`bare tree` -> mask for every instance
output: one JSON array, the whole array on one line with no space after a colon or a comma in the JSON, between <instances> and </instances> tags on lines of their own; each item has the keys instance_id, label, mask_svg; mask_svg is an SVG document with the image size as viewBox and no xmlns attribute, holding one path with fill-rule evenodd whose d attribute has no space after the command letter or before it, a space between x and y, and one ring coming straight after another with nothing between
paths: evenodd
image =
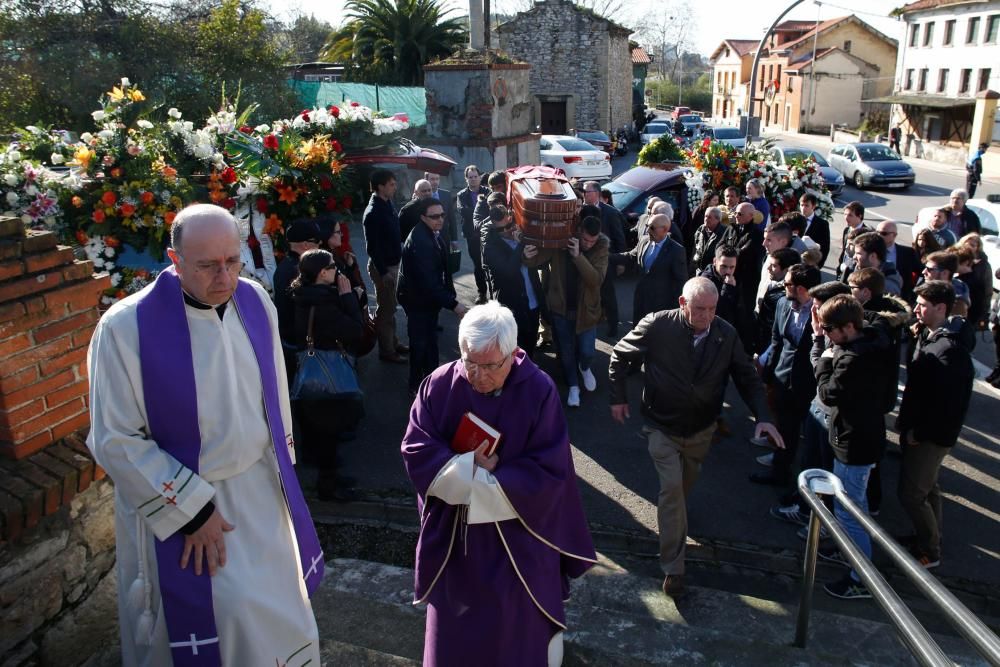
<instances>
[{"instance_id":1,"label":"bare tree","mask_svg":"<svg viewBox=\"0 0 1000 667\"><path fill-rule=\"evenodd\" d=\"M679 69L682 65L684 53L694 50L697 27L697 19L690 0L674 0L664 6L639 28L635 36L640 42L648 46L654 55L654 66L661 79L677 80Z\"/></svg>"}]
</instances>

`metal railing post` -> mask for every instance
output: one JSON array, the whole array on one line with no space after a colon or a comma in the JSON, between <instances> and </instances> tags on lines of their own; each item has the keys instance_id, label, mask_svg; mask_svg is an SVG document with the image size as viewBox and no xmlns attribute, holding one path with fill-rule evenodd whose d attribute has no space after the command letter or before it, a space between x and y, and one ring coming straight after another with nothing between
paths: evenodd
<instances>
[{"instance_id":1,"label":"metal railing post","mask_svg":"<svg viewBox=\"0 0 1000 667\"><path fill-rule=\"evenodd\" d=\"M821 525L818 513L811 513L805 556L803 566L803 581L801 590L794 645L800 648L805 648L808 640L808 629L815 579L816 567Z\"/></svg>"}]
</instances>

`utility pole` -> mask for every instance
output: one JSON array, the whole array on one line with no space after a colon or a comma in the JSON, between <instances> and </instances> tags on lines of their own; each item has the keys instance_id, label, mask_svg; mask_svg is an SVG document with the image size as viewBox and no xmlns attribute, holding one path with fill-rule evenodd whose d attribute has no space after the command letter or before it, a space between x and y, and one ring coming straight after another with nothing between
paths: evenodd
<instances>
[{"instance_id":1,"label":"utility pole","mask_svg":"<svg viewBox=\"0 0 1000 667\"><path fill-rule=\"evenodd\" d=\"M768 39L772 34L775 28L790 11L805 0L794 0L775 20L771 25L761 40L755 55L752 66L750 85L749 108L746 117L746 129L745 136L748 142L751 137L753 126L753 122L755 114L754 109L754 103L757 90L758 67L760 58L763 50Z\"/></svg>"}]
</instances>

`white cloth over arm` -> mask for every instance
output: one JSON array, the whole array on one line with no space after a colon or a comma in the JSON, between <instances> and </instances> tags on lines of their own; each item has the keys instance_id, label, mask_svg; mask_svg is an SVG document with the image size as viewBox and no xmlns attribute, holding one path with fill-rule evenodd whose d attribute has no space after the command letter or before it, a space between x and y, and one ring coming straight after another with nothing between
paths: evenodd
<instances>
[{"instance_id":1,"label":"white cloth over arm","mask_svg":"<svg viewBox=\"0 0 1000 667\"><path fill-rule=\"evenodd\" d=\"M467 520L469 524L489 523L517 518L517 513L502 493L495 477L488 471L475 465L473 451L460 455L456 455L443 466L428 490L428 495L437 497L451 505L469 505Z\"/></svg>"}]
</instances>

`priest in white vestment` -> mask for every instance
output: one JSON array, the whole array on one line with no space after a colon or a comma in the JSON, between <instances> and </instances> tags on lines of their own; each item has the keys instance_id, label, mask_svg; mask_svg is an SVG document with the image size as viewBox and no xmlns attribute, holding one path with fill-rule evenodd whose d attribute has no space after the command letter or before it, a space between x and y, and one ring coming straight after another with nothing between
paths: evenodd
<instances>
[{"instance_id":1,"label":"priest in white vestment","mask_svg":"<svg viewBox=\"0 0 1000 667\"><path fill-rule=\"evenodd\" d=\"M194 205L179 213L172 227L171 267L152 285L112 306L97 325L88 356L92 427L87 444L114 482L122 659L125 665L319 665L319 637L309 598L323 572L322 554L294 473L290 409L275 309L261 286L238 278L241 266L238 228L229 212L212 205ZM188 583L208 597L188 596ZM208 609L207 618L189 619ZM170 438L178 443L174 449L165 445Z\"/></svg>"}]
</instances>

